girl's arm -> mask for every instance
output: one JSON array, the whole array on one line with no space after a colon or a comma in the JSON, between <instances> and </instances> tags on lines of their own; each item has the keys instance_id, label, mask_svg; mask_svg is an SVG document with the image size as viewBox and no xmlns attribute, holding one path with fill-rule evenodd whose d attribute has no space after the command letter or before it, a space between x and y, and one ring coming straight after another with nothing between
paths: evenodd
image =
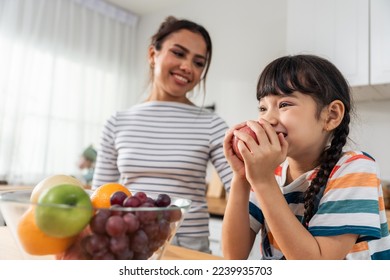
<instances>
[{"instance_id":1,"label":"girl's arm","mask_svg":"<svg viewBox=\"0 0 390 280\"><path fill-rule=\"evenodd\" d=\"M231 183L231 187L225 212L222 229L222 250L225 258L232 259L247 259L252 248L255 237L255 233L250 229L249 220L249 200L250 186L245 176L245 167L243 163L235 154L232 147L232 140L234 131L246 124L242 123L227 131L224 140L224 154L231 167L234 174Z\"/></svg>"},{"instance_id":2,"label":"girl's arm","mask_svg":"<svg viewBox=\"0 0 390 280\"><path fill-rule=\"evenodd\" d=\"M248 208L250 187L247 181L240 180L235 175L232 180L231 190L224 216L222 228L222 249L224 257L228 259L247 259L252 248L255 238L255 233L250 229Z\"/></svg>"}]
</instances>

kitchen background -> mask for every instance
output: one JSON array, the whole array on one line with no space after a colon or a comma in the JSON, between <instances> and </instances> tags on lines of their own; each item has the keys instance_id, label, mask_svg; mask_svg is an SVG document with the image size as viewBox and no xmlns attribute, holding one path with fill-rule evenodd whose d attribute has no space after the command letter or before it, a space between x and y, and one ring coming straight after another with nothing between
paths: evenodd
<instances>
[{"instance_id":1,"label":"kitchen background","mask_svg":"<svg viewBox=\"0 0 390 280\"><path fill-rule=\"evenodd\" d=\"M218 0L177 1L174 5L140 17L138 33L138 69L142 70L138 82L147 75L147 66L145 60L148 40L164 17L170 14L193 19L205 25L210 31L214 46L213 60L207 83L206 104L216 103L216 110L230 125L249 119L257 119L257 107L255 92L258 75L267 63L279 56L288 54L313 53L326 57L336 64L347 78L353 89L356 102L356 115L351 132L352 147L366 151L376 158L381 167L383 179L390 180L390 150L387 145L390 141L390 41L390 2L385 0L331 0L327 1L315 0L278 0L274 1L258 0L228 1ZM136 85L141 90L143 84Z\"/></svg>"},{"instance_id":2,"label":"kitchen background","mask_svg":"<svg viewBox=\"0 0 390 280\"><path fill-rule=\"evenodd\" d=\"M266 64L277 57L288 54L313 53L326 57L336 64L346 77L353 89L356 116L352 125L350 146L370 153L379 162L384 182L390 180L390 83L390 0L198 0L57 0L0 0L0 104L0 179L12 184L33 184L53 173L79 174L76 163L81 151L91 143L98 148L101 128L104 122L114 111L126 108L142 100L147 90L148 74L147 49L151 36L165 17L169 15L193 20L202 24L209 30L213 43L213 58L207 81L206 94L195 91L193 99L199 105L215 105L216 111L230 125L257 117L257 104L255 90L258 76ZM39 54L31 56L37 49Z\"/></svg>"},{"instance_id":3,"label":"kitchen background","mask_svg":"<svg viewBox=\"0 0 390 280\"><path fill-rule=\"evenodd\" d=\"M390 180L390 150L387 146L390 141L390 52L390 2L385 0L272 0L212 0L167 0L163 1L127 0L62 0L58 1L40 0L1 0L0 5L0 54L1 58L0 75L0 178L12 184L33 184L49 174L57 173L78 174L76 163L81 151L91 143L98 148L101 126L113 111L126 108L140 101L147 90L148 68L146 53L150 38L164 18L169 15L188 18L201 23L208 29L213 40L214 51L205 94L201 91L195 91L194 101L200 105L215 105L216 112L231 125L249 119L257 119L255 91L258 76L267 63L281 55L309 52L327 57L341 69L353 87L356 104L356 114L351 133L351 147L368 151L381 166L383 180ZM44 50L32 58L30 49Z\"/></svg>"}]
</instances>

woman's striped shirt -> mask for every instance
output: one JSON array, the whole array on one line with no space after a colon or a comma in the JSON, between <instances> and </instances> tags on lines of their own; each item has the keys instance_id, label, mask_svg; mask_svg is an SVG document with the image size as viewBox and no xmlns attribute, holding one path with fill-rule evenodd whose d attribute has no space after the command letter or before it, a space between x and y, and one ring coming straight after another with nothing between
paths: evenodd
<instances>
[{"instance_id":1,"label":"woman's striped shirt","mask_svg":"<svg viewBox=\"0 0 390 280\"><path fill-rule=\"evenodd\" d=\"M352 250L347 254L346 259L390 259L390 242L389 231L386 216L378 166L372 157L365 153L355 151L351 151L344 154L337 163L330 175L326 186L318 197L318 210L309 223L308 229L313 236L332 236L346 234L357 234L358 238ZM303 220L304 207L302 195L316 174L317 169L305 173L289 185L285 185L288 162L286 161L274 171L276 178L282 192L291 209L299 220ZM251 193L249 209L251 220L251 227L256 233L261 230L262 242L261 248L264 259L282 259L283 255L269 229L259 206L256 201L254 193Z\"/></svg>"},{"instance_id":2,"label":"woman's striped shirt","mask_svg":"<svg viewBox=\"0 0 390 280\"><path fill-rule=\"evenodd\" d=\"M209 217L206 200L206 174L209 160L212 163L224 184L227 191L229 191L232 173L223 153L223 140L228 125L217 115L199 107L173 102L162 102L154 101L140 104L133 107L128 110L116 113L109 119L104 127L93 180L93 189L107 182L119 182L125 185L133 192L141 191L161 193L186 198L192 201L190 209L177 233L178 235L195 236L209 236Z\"/></svg>"}]
</instances>

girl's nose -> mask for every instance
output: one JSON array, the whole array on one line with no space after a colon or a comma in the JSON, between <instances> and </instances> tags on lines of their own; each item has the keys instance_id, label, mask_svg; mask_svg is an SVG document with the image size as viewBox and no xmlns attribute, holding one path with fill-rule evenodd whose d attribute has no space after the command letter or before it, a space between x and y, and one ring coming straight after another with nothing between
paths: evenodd
<instances>
[{"instance_id":1,"label":"girl's nose","mask_svg":"<svg viewBox=\"0 0 390 280\"><path fill-rule=\"evenodd\" d=\"M264 114L262 114L260 118L265 120L271 124L271 125L276 126L278 123L279 122L278 115L275 111L276 110L269 110Z\"/></svg>"}]
</instances>

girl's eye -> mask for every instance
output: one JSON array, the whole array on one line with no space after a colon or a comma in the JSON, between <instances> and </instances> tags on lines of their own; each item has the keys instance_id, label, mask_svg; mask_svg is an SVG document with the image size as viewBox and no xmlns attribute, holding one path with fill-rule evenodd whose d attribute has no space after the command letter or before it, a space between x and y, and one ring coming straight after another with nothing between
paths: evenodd
<instances>
[{"instance_id":1,"label":"girl's eye","mask_svg":"<svg viewBox=\"0 0 390 280\"><path fill-rule=\"evenodd\" d=\"M263 106L259 106L259 108L258 106L259 112L265 112L266 110L267 109Z\"/></svg>"},{"instance_id":2,"label":"girl's eye","mask_svg":"<svg viewBox=\"0 0 390 280\"><path fill-rule=\"evenodd\" d=\"M283 108L289 106L290 104L286 102L281 102L279 106L281 108Z\"/></svg>"}]
</instances>

